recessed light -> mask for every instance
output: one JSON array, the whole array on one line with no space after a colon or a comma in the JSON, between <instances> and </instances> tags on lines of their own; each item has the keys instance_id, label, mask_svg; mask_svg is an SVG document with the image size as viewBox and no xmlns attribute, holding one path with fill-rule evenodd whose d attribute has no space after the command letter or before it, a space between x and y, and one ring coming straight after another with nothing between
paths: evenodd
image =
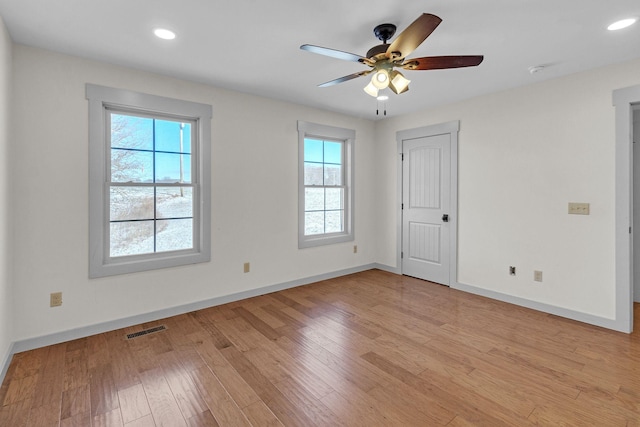
<instances>
[{"instance_id":1,"label":"recessed light","mask_svg":"<svg viewBox=\"0 0 640 427\"><path fill-rule=\"evenodd\" d=\"M386 95L381 95L377 97L377 100L380 101L385 101L389 99L390 98Z\"/></svg>"},{"instance_id":2,"label":"recessed light","mask_svg":"<svg viewBox=\"0 0 640 427\"><path fill-rule=\"evenodd\" d=\"M637 18L626 18L628 19L623 19L615 22L611 24L607 27L608 30L613 31L622 29L630 26L634 24L637 20Z\"/></svg>"},{"instance_id":3,"label":"recessed light","mask_svg":"<svg viewBox=\"0 0 640 427\"><path fill-rule=\"evenodd\" d=\"M166 40L171 40L176 38L176 34L172 31L167 29L159 28L158 28L154 30L154 34L159 38Z\"/></svg>"}]
</instances>

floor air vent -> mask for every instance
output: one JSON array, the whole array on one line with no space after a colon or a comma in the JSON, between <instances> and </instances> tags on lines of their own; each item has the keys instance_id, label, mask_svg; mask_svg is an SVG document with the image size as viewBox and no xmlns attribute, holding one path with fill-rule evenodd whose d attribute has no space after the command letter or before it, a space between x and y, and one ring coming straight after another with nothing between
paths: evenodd
<instances>
[{"instance_id":1,"label":"floor air vent","mask_svg":"<svg viewBox=\"0 0 640 427\"><path fill-rule=\"evenodd\" d=\"M163 325L162 325L155 327L144 330L126 335L126 339L128 340L136 338L141 336L150 334L168 329Z\"/></svg>"}]
</instances>

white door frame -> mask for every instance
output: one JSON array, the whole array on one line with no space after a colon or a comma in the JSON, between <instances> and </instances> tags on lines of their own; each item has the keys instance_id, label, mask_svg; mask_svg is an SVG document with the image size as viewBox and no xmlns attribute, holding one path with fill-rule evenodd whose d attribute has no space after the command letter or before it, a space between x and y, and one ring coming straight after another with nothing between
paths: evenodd
<instances>
[{"instance_id":1,"label":"white door frame","mask_svg":"<svg viewBox=\"0 0 640 427\"><path fill-rule=\"evenodd\" d=\"M631 231L633 215L633 153L632 148L633 112L634 104L640 104L640 85L613 91L613 103L615 110L616 147L615 152L615 277L616 301L614 329L629 333L633 332L633 235Z\"/></svg>"},{"instance_id":2,"label":"white door frame","mask_svg":"<svg viewBox=\"0 0 640 427\"><path fill-rule=\"evenodd\" d=\"M403 193L402 189L403 179L403 165L402 160L403 140L446 134L450 134L450 190L450 203L449 224L450 230L449 237L450 259L449 286L453 287L457 285L457 242L458 208L458 134L460 122L458 120L444 123L400 131L396 132L397 150L397 242L396 246L397 250L396 260L397 272L402 275L402 261L401 257L402 245L402 201Z\"/></svg>"}]
</instances>

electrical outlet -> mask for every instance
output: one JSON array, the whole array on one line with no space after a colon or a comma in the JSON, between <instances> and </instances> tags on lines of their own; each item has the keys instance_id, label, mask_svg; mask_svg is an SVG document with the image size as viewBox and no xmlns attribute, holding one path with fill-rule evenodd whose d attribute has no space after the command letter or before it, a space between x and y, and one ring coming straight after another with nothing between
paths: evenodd
<instances>
[{"instance_id":1,"label":"electrical outlet","mask_svg":"<svg viewBox=\"0 0 640 427\"><path fill-rule=\"evenodd\" d=\"M510 266L509 269L509 274L515 276L516 274L516 267L514 266Z\"/></svg>"},{"instance_id":2,"label":"electrical outlet","mask_svg":"<svg viewBox=\"0 0 640 427\"><path fill-rule=\"evenodd\" d=\"M357 245L354 245L353 248L353 252L354 254L358 252L358 248Z\"/></svg>"},{"instance_id":3,"label":"electrical outlet","mask_svg":"<svg viewBox=\"0 0 640 427\"><path fill-rule=\"evenodd\" d=\"M54 307L61 306L62 304L62 292L56 292L50 294L50 307Z\"/></svg>"},{"instance_id":4,"label":"electrical outlet","mask_svg":"<svg viewBox=\"0 0 640 427\"><path fill-rule=\"evenodd\" d=\"M250 272L250 264L249 262L245 262L244 265L244 273L246 273Z\"/></svg>"},{"instance_id":5,"label":"electrical outlet","mask_svg":"<svg viewBox=\"0 0 640 427\"><path fill-rule=\"evenodd\" d=\"M534 281L538 282L542 282L542 271L535 270L534 273Z\"/></svg>"}]
</instances>

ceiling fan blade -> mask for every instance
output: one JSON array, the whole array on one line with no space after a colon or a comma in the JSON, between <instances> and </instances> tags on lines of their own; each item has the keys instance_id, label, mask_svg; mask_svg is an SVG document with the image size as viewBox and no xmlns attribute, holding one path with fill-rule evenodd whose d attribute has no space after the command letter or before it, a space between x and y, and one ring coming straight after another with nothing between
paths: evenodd
<instances>
[{"instance_id":1,"label":"ceiling fan blade","mask_svg":"<svg viewBox=\"0 0 640 427\"><path fill-rule=\"evenodd\" d=\"M300 49L305 50L310 52L327 56L343 60L363 63L367 62L367 58L351 53L333 49L312 45L306 44L300 45Z\"/></svg>"},{"instance_id":2,"label":"ceiling fan blade","mask_svg":"<svg viewBox=\"0 0 640 427\"><path fill-rule=\"evenodd\" d=\"M465 56L437 56L417 58L408 59L400 66L405 69L410 70L421 70L444 69L466 67L477 66L482 62L484 57L481 55L469 55Z\"/></svg>"},{"instance_id":3,"label":"ceiling fan blade","mask_svg":"<svg viewBox=\"0 0 640 427\"><path fill-rule=\"evenodd\" d=\"M366 70L368 71L363 71L361 72L348 75L323 83L318 85L318 87L326 87L335 85L344 82L369 74L372 70Z\"/></svg>"},{"instance_id":4,"label":"ceiling fan blade","mask_svg":"<svg viewBox=\"0 0 640 427\"><path fill-rule=\"evenodd\" d=\"M440 17L430 14L424 13L418 18L401 33L396 38L390 45L387 51L387 57L394 59L399 59L404 58L413 52L437 27L442 21Z\"/></svg>"}]
</instances>

